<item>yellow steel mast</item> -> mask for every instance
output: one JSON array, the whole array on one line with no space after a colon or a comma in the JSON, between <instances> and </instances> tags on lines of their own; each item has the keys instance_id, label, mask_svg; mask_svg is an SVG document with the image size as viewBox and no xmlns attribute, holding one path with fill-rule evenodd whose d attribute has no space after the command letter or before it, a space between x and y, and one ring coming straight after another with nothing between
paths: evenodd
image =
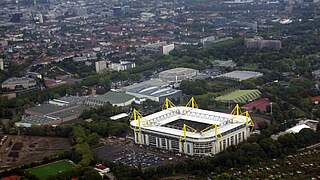
<instances>
[{"instance_id":1,"label":"yellow steel mast","mask_svg":"<svg viewBox=\"0 0 320 180\"><path fill-rule=\"evenodd\" d=\"M136 123L136 127L135 125L133 129L130 125L130 128L134 130L135 134L137 131L138 135L137 142L140 143L141 127L142 116L140 112L138 112L134 107L132 113L130 120L130 121L134 121L138 122Z\"/></svg>"},{"instance_id":2,"label":"yellow steel mast","mask_svg":"<svg viewBox=\"0 0 320 180\"><path fill-rule=\"evenodd\" d=\"M217 139L222 137L222 135L220 131L220 126L217 124L213 124L204 129L199 132L204 133L212 129L214 129L215 136Z\"/></svg>"},{"instance_id":3,"label":"yellow steel mast","mask_svg":"<svg viewBox=\"0 0 320 180\"><path fill-rule=\"evenodd\" d=\"M231 115L237 116L241 115L242 116L246 116L245 122L247 127L250 126L252 128L254 127L254 123L248 111L242 112L240 107L239 104L236 104L236 105L233 110L232 109Z\"/></svg>"},{"instance_id":4,"label":"yellow steel mast","mask_svg":"<svg viewBox=\"0 0 320 180\"><path fill-rule=\"evenodd\" d=\"M197 108L198 108L198 106L196 102L194 97L191 97L191 98L187 104L186 107Z\"/></svg>"},{"instance_id":5,"label":"yellow steel mast","mask_svg":"<svg viewBox=\"0 0 320 180\"><path fill-rule=\"evenodd\" d=\"M174 107L175 107L175 106L170 99L166 97L164 103L162 107L163 110L168 109Z\"/></svg>"},{"instance_id":6,"label":"yellow steel mast","mask_svg":"<svg viewBox=\"0 0 320 180\"><path fill-rule=\"evenodd\" d=\"M181 135L179 140L180 144L182 144L182 150L184 150L184 146L186 142L187 136L187 131L190 130L190 131L195 133L196 131L197 133L197 130L185 124L183 124L183 128L182 129L183 133L182 137Z\"/></svg>"}]
</instances>

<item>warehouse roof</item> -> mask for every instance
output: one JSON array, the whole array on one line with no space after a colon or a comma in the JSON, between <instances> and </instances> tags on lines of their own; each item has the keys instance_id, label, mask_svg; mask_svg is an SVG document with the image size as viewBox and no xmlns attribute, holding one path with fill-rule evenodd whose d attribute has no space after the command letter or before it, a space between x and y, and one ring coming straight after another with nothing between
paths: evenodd
<instances>
[{"instance_id":1,"label":"warehouse roof","mask_svg":"<svg viewBox=\"0 0 320 180\"><path fill-rule=\"evenodd\" d=\"M263 74L259 72L249 71L233 71L228 73L227 73L216 76L216 77L220 77L224 78L233 79L239 81L247 80L247 79L260 77L264 75Z\"/></svg>"},{"instance_id":2,"label":"warehouse roof","mask_svg":"<svg viewBox=\"0 0 320 180\"><path fill-rule=\"evenodd\" d=\"M79 117L85 108L84 106L79 105L77 106L73 106L68 108L64 107L65 109L59 111L51 112L53 113L48 113L45 115L39 115L23 116L21 121L19 123L37 124L38 125L49 124L53 122L54 121L61 120L65 120L63 119L72 117L72 119L75 118Z\"/></svg>"},{"instance_id":3,"label":"warehouse roof","mask_svg":"<svg viewBox=\"0 0 320 180\"><path fill-rule=\"evenodd\" d=\"M189 74L194 73L199 71L194 69L188 68L173 68L175 69L171 69L160 72L159 75L166 76L176 76Z\"/></svg>"},{"instance_id":4,"label":"warehouse roof","mask_svg":"<svg viewBox=\"0 0 320 180\"><path fill-rule=\"evenodd\" d=\"M127 91L135 91L143 89L147 87L162 87L170 85L168 83L163 81L159 79L152 79L150 80L144 81L140 83L138 83L128 86L122 88L122 90Z\"/></svg>"},{"instance_id":5,"label":"warehouse roof","mask_svg":"<svg viewBox=\"0 0 320 180\"><path fill-rule=\"evenodd\" d=\"M166 83L159 79L152 79L154 80L145 81L141 83L128 86L123 88L126 92L144 95L148 96L159 97L171 95L181 91L182 90L177 90L172 88Z\"/></svg>"},{"instance_id":6,"label":"warehouse roof","mask_svg":"<svg viewBox=\"0 0 320 180\"><path fill-rule=\"evenodd\" d=\"M62 106L54 105L55 104L43 103L45 104L40 104L34 107L29 108L25 111L31 112L29 111L41 114L50 114L48 113L56 112L62 110L66 108L66 106Z\"/></svg>"},{"instance_id":7,"label":"warehouse roof","mask_svg":"<svg viewBox=\"0 0 320 180\"><path fill-rule=\"evenodd\" d=\"M90 100L94 99L105 102L109 102L111 104L119 104L127 102L135 98L134 96L127 94L123 93L125 92L120 92L110 91L106 93L105 94L92 97L89 97Z\"/></svg>"}]
</instances>

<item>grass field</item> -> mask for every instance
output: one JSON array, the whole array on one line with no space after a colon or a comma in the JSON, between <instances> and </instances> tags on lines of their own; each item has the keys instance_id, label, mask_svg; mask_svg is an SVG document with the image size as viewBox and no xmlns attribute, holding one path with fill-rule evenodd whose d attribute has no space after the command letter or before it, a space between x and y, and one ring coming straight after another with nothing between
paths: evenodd
<instances>
[{"instance_id":1,"label":"grass field","mask_svg":"<svg viewBox=\"0 0 320 180\"><path fill-rule=\"evenodd\" d=\"M50 176L58 174L60 172L70 170L76 166L71 162L67 160L61 160L51 163L47 164L32 168L25 170L28 171L39 179L41 180L45 180Z\"/></svg>"},{"instance_id":2,"label":"grass field","mask_svg":"<svg viewBox=\"0 0 320 180\"><path fill-rule=\"evenodd\" d=\"M246 103L251 100L254 100L260 97L261 93L260 91L256 90L237 90L222 96L217 97L216 100L219 101L225 102L242 103Z\"/></svg>"}]
</instances>

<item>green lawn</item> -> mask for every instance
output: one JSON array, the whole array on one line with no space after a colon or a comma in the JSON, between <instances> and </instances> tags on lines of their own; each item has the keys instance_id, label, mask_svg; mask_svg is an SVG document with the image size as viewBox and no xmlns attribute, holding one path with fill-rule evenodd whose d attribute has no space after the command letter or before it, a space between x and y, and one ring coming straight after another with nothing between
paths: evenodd
<instances>
[{"instance_id":1,"label":"green lawn","mask_svg":"<svg viewBox=\"0 0 320 180\"><path fill-rule=\"evenodd\" d=\"M47 164L32 168L25 170L28 171L39 179L41 180L45 180L50 176L58 174L60 172L70 170L76 166L71 162L67 160L61 160L51 163Z\"/></svg>"},{"instance_id":2,"label":"green lawn","mask_svg":"<svg viewBox=\"0 0 320 180\"><path fill-rule=\"evenodd\" d=\"M260 91L255 89L256 90L237 90L222 96L217 97L216 100L219 101L225 102L240 103L246 103L251 100L254 100L260 97L261 96L261 92Z\"/></svg>"}]
</instances>

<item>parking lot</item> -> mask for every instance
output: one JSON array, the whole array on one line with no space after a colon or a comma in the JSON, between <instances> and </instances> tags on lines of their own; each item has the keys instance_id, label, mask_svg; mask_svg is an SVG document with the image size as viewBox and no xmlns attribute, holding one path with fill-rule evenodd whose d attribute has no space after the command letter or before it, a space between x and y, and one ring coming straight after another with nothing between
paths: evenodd
<instances>
[{"instance_id":1,"label":"parking lot","mask_svg":"<svg viewBox=\"0 0 320 180\"><path fill-rule=\"evenodd\" d=\"M122 163L134 167L140 167L144 168L162 165L163 164L176 162L178 160L184 158L174 154L156 149L148 148L140 145L136 145L130 140L124 140L108 139L105 141L105 145L94 150L95 154L101 159L110 161L116 163Z\"/></svg>"}]
</instances>

